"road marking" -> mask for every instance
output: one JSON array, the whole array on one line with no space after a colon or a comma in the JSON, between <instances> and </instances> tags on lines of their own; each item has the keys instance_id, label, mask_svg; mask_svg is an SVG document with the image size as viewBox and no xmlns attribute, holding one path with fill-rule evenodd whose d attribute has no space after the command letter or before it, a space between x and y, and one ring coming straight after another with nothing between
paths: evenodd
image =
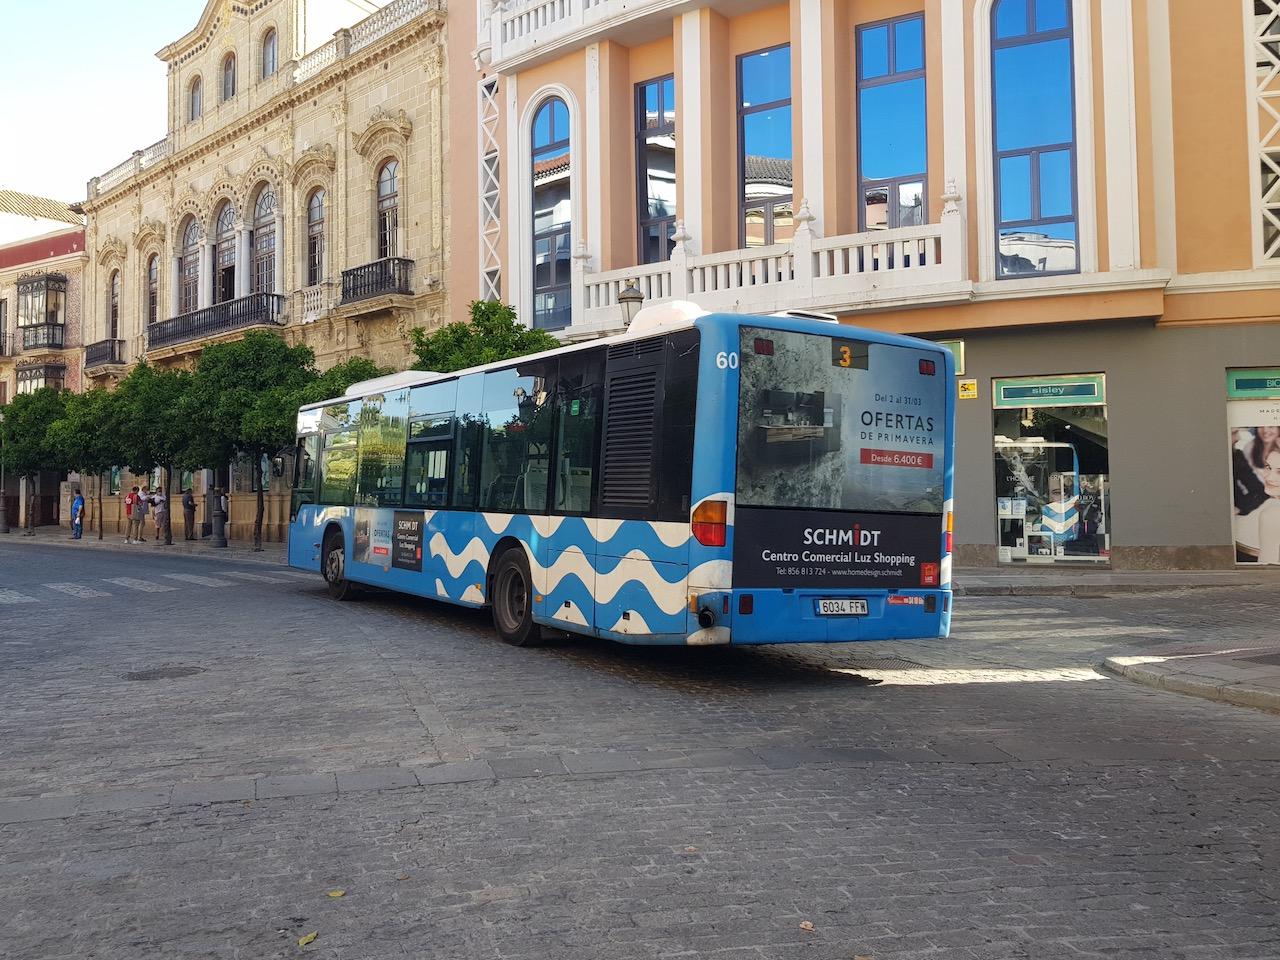
<instances>
[{"instance_id":1,"label":"road marking","mask_svg":"<svg viewBox=\"0 0 1280 960\"><path fill-rule=\"evenodd\" d=\"M228 571L225 575L247 580L277 583L286 583L290 581L274 576L265 573L238 571Z\"/></svg>"},{"instance_id":2,"label":"road marking","mask_svg":"<svg viewBox=\"0 0 1280 960\"><path fill-rule=\"evenodd\" d=\"M166 578L172 579L194 584L211 587L221 587L234 585L233 581L217 579L217 578L191 574L164 574Z\"/></svg>"},{"instance_id":3,"label":"road marking","mask_svg":"<svg viewBox=\"0 0 1280 960\"><path fill-rule=\"evenodd\" d=\"M34 602L38 602L36 598L28 596L13 590L0 590L0 603L9 604L14 604Z\"/></svg>"},{"instance_id":4,"label":"road marking","mask_svg":"<svg viewBox=\"0 0 1280 960\"><path fill-rule=\"evenodd\" d=\"M57 582L42 584L47 588L76 597L86 598L109 597L110 593L98 590L83 584L72 582Z\"/></svg>"},{"instance_id":5,"label":"road marking","mask_svg":"<svg viewBox=\"0 0 1280 960\"><path fill-rule=\"evenodd\" d=\"M315 573L296 570L280 570L275 572L285 576L293 577L301 579L313 580L319 575Z\"/></svg>"},{"instance_id":6,"label":"road marking","mask_svg":"<svg viewBox=\"0 0 1280 960\"><path fill-rule=\"evenodd\" d=\"M142 579L125 577L118 578L104 578L106 582L112 583L130 589L146 592L164 592L175 591L177 587L165 585Z\"/></svg>"}]
</instances>

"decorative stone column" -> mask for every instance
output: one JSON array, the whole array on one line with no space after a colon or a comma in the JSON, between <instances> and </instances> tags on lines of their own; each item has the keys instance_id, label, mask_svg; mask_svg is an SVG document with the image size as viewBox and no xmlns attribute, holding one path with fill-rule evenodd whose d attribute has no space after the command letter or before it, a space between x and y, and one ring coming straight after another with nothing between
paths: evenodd
<instances>
[{"instance_id":1,"label":"decorative stone column","mask_svg":"<svg viewBox=\"0 0 1280 960\"><path fill-rule=\"evenodd\" d=\"M234 295L237 299L246 296L251 292L253 287L251 275L251 251L252 237L250 228L241 220L235 224L235 284Z\"/></svg>"},{"instance_id":2,"label":"decorative stone column","mask_svg":"<svg viewBox=\"0 0 1280 960\"><path fill-rule=\"evenodd\" d=\"M199 253L198 292L197 303L199 310L209 307L212 302L213 268L212 262L214 250L214 243L206 237L200 243Z\"/></svg>"},{"instance_id":3,"label":"decorative stone column","mask_svg":"<svg viewBox=\"0 0 1280 960\"><path fill-rule=\"evenodd\" d=\"M169 311L168 315L170 318L178 316L181 308L182 262L181 256L175 256L171 257L169 304Z\"/></svg>"},{"instance_id":4,"label":"decorative stone column","mask_svg":"<svg viewBox=\"0 0 1280 960\"><path fill-rule=\"evenodd\" d=\"M284 217L278 204L274 214L273 224L275 243L274 251L273 288L273 294L285 294L285 254Z\"/></svg>"}]
</instances>

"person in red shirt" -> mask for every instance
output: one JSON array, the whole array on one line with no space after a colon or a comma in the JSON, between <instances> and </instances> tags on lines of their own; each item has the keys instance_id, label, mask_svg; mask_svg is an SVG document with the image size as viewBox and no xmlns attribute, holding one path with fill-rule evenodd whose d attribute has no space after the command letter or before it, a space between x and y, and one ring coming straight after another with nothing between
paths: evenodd
<instances>
[{"instance_id":1,"label":"person in red shirt","mask_svg":"<svg viewBox=\"0 0 1280 960\"><path fill-rule=\"evenodd\" d=\"M134 543L134 508L139 498L139 487L134 486L131 491L125 498L124 503L127 526L125 543ZM137 541L141 543L141 520L137 521L138 529Z\"/></svg>"}]
</instances>

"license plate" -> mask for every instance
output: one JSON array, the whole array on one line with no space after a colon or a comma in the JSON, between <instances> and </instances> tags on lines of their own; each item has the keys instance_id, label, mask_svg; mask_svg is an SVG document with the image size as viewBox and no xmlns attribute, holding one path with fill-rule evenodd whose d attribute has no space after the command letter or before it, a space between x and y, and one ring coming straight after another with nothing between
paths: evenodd
<instances>
[{"instance_id":1,"label":"license plate","mask_svg":"<svg viewBox=\"0 0 1280 960\"><path fill-rule=\"evenodd\" d=\"M815 600L816 614L823 616L853 616L864 615L868 613L867 603L866 599L846 598L829 598Z\"/></svg>"}]
</instances>

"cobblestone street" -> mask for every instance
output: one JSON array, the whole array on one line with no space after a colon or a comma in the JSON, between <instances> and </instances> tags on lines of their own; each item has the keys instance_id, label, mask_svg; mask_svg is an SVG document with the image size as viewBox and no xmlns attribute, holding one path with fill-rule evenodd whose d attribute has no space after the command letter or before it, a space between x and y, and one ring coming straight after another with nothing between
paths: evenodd
<instances>
[{"instance_id":1,"label":"cobblestone street","mask_svg":"<svg viewBox=\"0 0 1280 960\"><path fill-rule=\"evenodd\" d=\"M0 878L7 893L0 956L16 958L517 958L929 958L1219 958L1272 960L1280 955L1280 717L1135 685L1094 671L1105 656L1236 642L1279 651L1271 586L1109 596L961 597L949 642L744 649L646 649L567 639L537 650L502 645L482 615L387 594L335 604L317 577L250 560L165 555L153 545L87 553L63 547L1 544Z\"/></svg>"}]
</instances>

